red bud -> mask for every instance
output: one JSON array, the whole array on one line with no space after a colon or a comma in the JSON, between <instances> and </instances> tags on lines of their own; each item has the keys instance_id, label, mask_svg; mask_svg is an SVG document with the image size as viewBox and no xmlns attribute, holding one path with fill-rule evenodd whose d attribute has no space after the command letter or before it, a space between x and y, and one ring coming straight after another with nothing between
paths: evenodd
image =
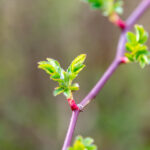
<instances>
[{"instance_id":1,"label":"red bud","mask_svg":"<svg viewBox=\"0 0 150 150\"><path fill-rule=\"evenodd\" d=\"M71 99L67 99L71 109L73 110L71 111L78 110L79 110L79 108L75 102L75 100Z\"/></svg>"},{"instance_id":2,"label":"red bud","mask_svg":"<svg viewBox=\"0 0 150 150\"><path fill-rule=\"evenodd\" d=\"M116 23L116 25L120 27L122 29L124 29L126 26L125 22L119 18Z\"/></svg>"},{"instance_id":3,"label":"red bud","mask_svg":"<svg viewBox=\"0 0 150 150\"><path fill-rule=\"evenodd\" d=\"M125 63L124 64L129 62L128 58L124 56L125 57L121 57L121 63Z\"/></svg>"}]
</instances>

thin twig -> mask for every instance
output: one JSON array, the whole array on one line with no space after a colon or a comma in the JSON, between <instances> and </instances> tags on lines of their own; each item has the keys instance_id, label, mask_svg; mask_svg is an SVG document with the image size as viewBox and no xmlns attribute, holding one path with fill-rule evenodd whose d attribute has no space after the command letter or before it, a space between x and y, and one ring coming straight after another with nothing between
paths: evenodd
<instances>
[{"instance_id":1,"label":"thin twig","mask_svg":"<svg viewBox=\"0 0 150 150\"><path fill-rule=\"evenodd\" d=\"M118 67L121 62L121 58L124 56L124 52L126 39L126 34L135 23L143 14L150 6L150 0L143 0L135 10L129 17L126 22L126 27L122 32L119 40L117 49L116 56L114 60L108 68L104 74L97 83L94 87L81 102L80 105L84 107L95 98L105 84L112 75L114 72ZM79 114L80 111L78 110L72 112L72 116L71 119L67 133L62 150L67 150L67 149L70 145L76 124Z\"/></svg>"},{"instance_id":2,"label":"thin twig","mask_svg":"<svg viewBox=\"0 0 150 150\"><path fill-rule=\"evenodd\" d=\"M95 86L89 93L81 102L80 104L84 107L93 99L96 97L96 96L100 91L105 84L106 82L110 77L113 73L115 69L119 66L121 59L124 55L125 44L126 40L126 34L135 23L146 10L150 5L150 0L143 0L140 4L131 15L127 20L126 24L127 24L126 28L122 31L118 44L116 55L115 59L114 60L110 66L106 71L104 74Z\"/></svg>"},{"instance_id":3,"label":"thin twig","mask_svg":"<svg viewBox=\"0 0 150 150\"><path fill-rule=\"evenodd\" d=\"M72 140L72 138L76 124L78 117L79 114L79 110L76 110L72 112L72 114L69 126L65 141L64 140L64 144L62 150L66 150L70 144Z\"/></svg>"}]
</instances>

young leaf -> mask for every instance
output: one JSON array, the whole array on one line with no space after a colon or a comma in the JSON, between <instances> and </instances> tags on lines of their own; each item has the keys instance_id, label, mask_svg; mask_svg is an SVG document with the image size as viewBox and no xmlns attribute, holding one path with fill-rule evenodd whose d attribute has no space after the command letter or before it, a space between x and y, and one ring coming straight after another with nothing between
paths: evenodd
<instances>
[{"instance_id":1,"label":"young leaf","mask_svg":"<svg viewBox=\"0 0 150 150\"><path fill-rule=\"evenodd\" d=\"M123 11L122 4L123 6L123 1L121 0L86 0L84 1L88 2L93 9L97 9L101 10L104 16L109 16L113 13L116 13L121 14Z\"/></svg>"},{"instance_id":2,"label":"young leaf","mask_svg":"<svg viewBox=\"0 0 150 150\"><path fill-rule=\"evenodd\" d=\"M52 65L53 67L57 69L61 67L60 66L59 62L53 59L49 58L47 58L48 64Z\"/></svg>"},{"instance_id":3,"label":"young leaf","mask_svg":"<svg viewBox=\"0 0 150 150\"><path fill-rule=\"evenodd\" d=\"M114 9L116 13L121 14L123 13L123 7L122 9L123 4L123 1L119 0L121 1L117 1L114 5Z\"/></svg>"},{"instance_id":4,"label":"young leaf","mask_svg":"<svg viewBox=\"0 0 150 150\"><path fill-rule=\"evenodd\" d=\"M79 84L77 83L76 83L72 84L72 86L70 88L71 91L75 91L79 90Z\"/></svg>"},{"instance_id":5,"label":"young leaf","mask_svg":"<svg viewBox=\"0 0 150 150\"><path fill-rule=\"evenodd\" d=\"M52 65L48 64L44 61L41 61L37 64L39 64L38 67L39 68L45 70L47 74L48 73L50 75L54 73L55 71L55 69Z\"/></svg>"},{"instance_id":6,"label":"young leaf","mask_svg":"<svg viewBox=\"0 0 150 150\"><path fill-rule=\"evenodd\" d=\"M130 52L132 52L134 50L134 46L130 43L126 43L126 50Z\"/></svg>"},{"instance_id":7,"label":"young leaf","mask_svg":"<svg viewBox=\"0 0 150 150\"><path fill-rule=\"evenodd\" d=\"M72 94L70 89L65 89L64 92L63 92L67 99L70 98L71 98Z\"/></svg>"},{"instance_id":8,"label":"young leaf","mask_svg":"<svg viewBox=\"0 0 150 150\"><path fill-rule=\"evenodd\" d=\"M67 72L62 73L64 74L64 82L67 87L69 86L70 80L69 73Z\"/></svg>"},{"instance_id":9,"label":"young leaf","mask_svg":"<svg viewBox=\"0 0 150 150\"><path fill-rule=\"evenodd\" d=\"M97 146L93 144L94 140L92 138L88 138L90 137L84 139L80 136L76 137L76 139L73 145L73 147L69 147L68 150L97 150Z\"/></svg>"},{"instance_id":10,"label":"young leaf","mask_svg":"<svg viewBox=\"0 0 150 150\"><path fill-rule=\"evenodd\" d=\"M56 96L64 92L64 89L60 87L56 87L58 88L55 88L54 93L53 91L54 96Z\"/></svg>"},{"instance_id":11,"label":"young leaf","mask_svg":"<svg viewBox=\"0 0 150 150\"><path fill-rule=\"evenodd\" d=\"M78 56L73 60L72 65L79 64L83 64L86 58L86 54L82 54Z\"/></svg>"},{"instance_id":12,"label":"young leaf","mask_svg":"<svg viewBox=\"0 0 150 150\"><path fill-rule=\"evenodd\" d=\"M82 64L76 64L76 66L75 64L73 68L72 71L73 72L77 74L86 66Z\"/></svg>"},{"instance_id":13,"label":"young leaf","mask_svg":"<svg viewBox=\"0 0 150 150\"><path fill-rule=\"evenodd\" d=\"M45 70L49 75L53 75L52 74L56 73L60 74L62 70L62 68L61 68L59 63L55 60L53 59L47 58L47 61L42 61L38 62L38 68Z\"/></svg>"},{"instance_id":14,"label":"young leaf","mask_svg":"<svg viewBox=\"0 0 150 150\"><path fill-rule=\"evenodd\" d=\"M84 54L82 54L80 55L74 59L70 65L67 70L67 72L72 73L76 73L77 74L86 66L84 65L83 64L86 58L86 55Z\"/></svg>"},{"instance_id":15,"label":"young leaf","mask_svg":"<svg viewBox=\"0 0 150 150\"><path fill-rule=\"evenodd\" d=\"M63 71L65 70L61 68L59 62L53 59L49 58L48 57L46 61L40 61L38 64L38 68L45 70L50 76L50 80L51 79L58 82L59 83L59 87L58 87L54 90L54 94L55 96L60 94L63 93L67 98L71 98L72 96L72 91L76 91L79 90L79 85L77 83L73 84L72 85L72 81L76 78L78 74L85 66L83 63L84 63L86 56L85 54L81 54L73 60L71 64L68 68L67 71Z\"/></svg>"},{"instance_id":16,"label":"young leaf","mask_svg":"<svg viewBox=\"0 0 150 150\"><path fill-rule=\"evenodd\" d=\"M139 43L143 44L147 41L148 37L148 33L144 30L143 26L135 25L136 34L137 40Z\"/></svg>"},{"instance_id":17,"label":"young leaf","mask_svg":"<svg viewBox=\"0 0 150 150\"><path fill-rule=\"evenodd\" d=\"M127 35L127 41L130 43L134 44L138 41L136 41L136 37L132 32L128 32Z\"/></svg>"},{"instance_id":18,"label":"young leaf","mask_svg":"<svg viewBox=\"0 0 150 150\"><path fill-rule=\"evenodd\" d=\"M85 138L83 142L85 146L86 144L87 146L92 144L94 141L92 138L86 137L88 138Z\"/></svg>"},{"instance_id":19,"label":"young leaf","mask_svg":"<svg viewBox=\"0 0 150 150\"><path fill-rule=\"evenodd\" d=\"M92 8L99 9L101 8L103 4L103 0L84 0L87 2L91 5Z\"/></svg>"},{"instance_id":20,"label":"young leaf","mask_svg":"<svg viewBox=\"0 0 150 150\"><path fill-rule=\"evenodd\" d=\"M145 65L149 64L150 53L148 50L148 48L145 44L146 40L147 42L148 37L148 33L144 30L143 26L135 25L135 28L136 34L132 33L133 32L128 32L127 34L127 38L126 49L128 52L129 53L125 53L125 56L130 60L128 61L134 62L138 62L143 69L145 66Z\"/></svg>"},{"instance_id":21,"label":"young leaf","mask_svg":"<svg viewBox=\"0 0 150 150\"><path fill-rule=\"evenodd\" d=\"M56 72L57 73L55 73L50 77L51 79L56 81L60 80L60 74Z\"/></svg>"}]
</instances>

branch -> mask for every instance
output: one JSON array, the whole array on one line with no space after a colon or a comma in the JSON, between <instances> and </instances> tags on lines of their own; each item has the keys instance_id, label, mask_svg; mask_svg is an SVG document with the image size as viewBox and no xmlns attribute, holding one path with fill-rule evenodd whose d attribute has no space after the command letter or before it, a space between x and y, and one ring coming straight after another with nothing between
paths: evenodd
<instances>
[{"instance_id":1,"label":"branch","mask_svg":"<svg viewBox=\"0 0 150 150\"><path fill-rule=\"evenodd\" d=\"M124 30L122 32L119 40L117 49L116 56L114 60L108 68L104 74L97 83L94 87L81 102L79 105L83 107L83 108L96 97L103 87L108 80L121 63L121 60L124 55L124 52L126 40L126 34L135 23L143 14L150 6L150 0L142 0L142 1L132 14L129 17L126 22L126 26ZM67 150L67 149L70 145L74 131L79 113L81 111L77 110L72 112L72 115L71 119L67 133L62 150Z\"/></svg>"},{"instance_id":2,"label":"branch","mask_svg":"<svg viewBox=\"0 0 150 150\"><path fill-rule=\"evenodd\" d=\"M78 117L80 111L78 110L74 111L73 110L72 114L69 126L66 137L64 143L62 150L67 150L67 149L70 145L74 131Z\"/></svg>"},{"instance_id":3,"label":"branch","mask_svg":"<svg viewBox=\"0 0 150 150\"><path fill-rule=\"evenodd\" d=\"M127 20L126 23L126 28L122 31L118 44L116 55L115 59L98 82L85 98L81 101L80 105L82 105L84 107L91 101L95 98L105 84L108 79L110 78L113 73L117 68L121 62L121 58L124 56L124 52L126 40L126 34L134 24L141 16L146 10L150 5L150 0L143 0L135 10L130 16Z\"/></svg>"}]
</instances>

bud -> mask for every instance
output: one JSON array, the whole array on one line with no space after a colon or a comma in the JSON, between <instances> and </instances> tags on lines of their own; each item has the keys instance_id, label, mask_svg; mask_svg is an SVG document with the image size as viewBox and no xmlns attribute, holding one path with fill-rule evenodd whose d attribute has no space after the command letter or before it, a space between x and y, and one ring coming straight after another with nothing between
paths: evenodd
<instances>
[{"instance_id":1,"label":"bud","mask_svg":"<svg viewBox=\"0 0 150 150\"><path fill-rule=\"evenodd\" d=\"M72 111L76 110L80 110L76 103L75 104L75 100L71 99L67 99L69 104Z\"/></svg>"},{"instance_id":2,"label":"bud","mask_svg":"<svg viewBox=\"0 0 150 150\"><path fill-rule=\"evenodd\" d=\"M128 58L124 56L125 57L121 57L121 63L124 63L125 64L129 62L129 59Z\"/></svg>"},{"instance_id":3,"label":"bud","mask_svg":"<svg viewBox=\"0 0 150 150\"><path fill-rule=\"evenodd\" d=\"M122 20L121 19L118 15L119 14L113 13L109 16L109 20L117 26L121 28L122 29L124 29L126 26L125 22Z\"/></svg>"}]
</instances>

